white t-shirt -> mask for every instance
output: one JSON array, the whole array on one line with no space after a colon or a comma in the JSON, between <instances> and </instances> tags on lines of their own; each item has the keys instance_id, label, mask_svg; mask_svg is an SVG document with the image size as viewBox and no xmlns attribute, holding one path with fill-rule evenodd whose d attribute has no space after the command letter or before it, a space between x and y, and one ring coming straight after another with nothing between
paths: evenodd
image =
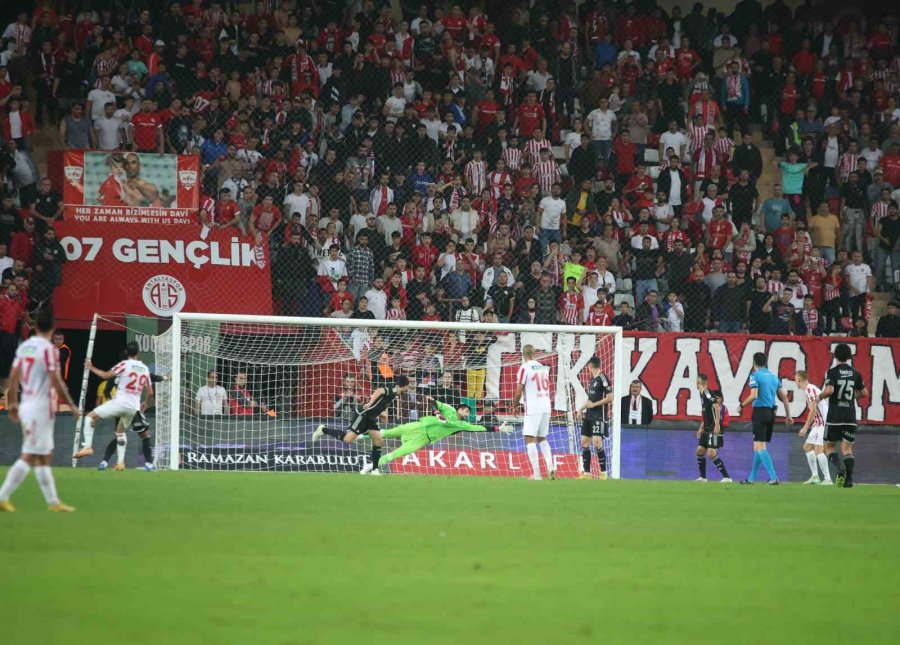
<instances>
[{"instance_id":1,"label":"white t-shirt","mask_svg":"<svg viewBox=\"0 0 900 645\"><path fill-rule=\"evenodd\" d=\"M590 125L592 141L613 139L612 127L616 120L616 116L614 112L610 110L602 111L599 107L588 113L587 120Z\"/></svg>"},{"instance_id":2,"label":"white t-shirt","mask_svg":"<svg viewBox=\"0 0 900 645\"><path fill-rule=\"evenodd\" d=\"M119 133L122 126L121 120L115 117L107 118L104 114L103 118L94 121L94 127L97 131L98 135L98 149L109 151L119 148L120 140Z\"/></svg>"},{"instance_id":3,"label":"white t-shirt","mask_svg":"<svg viewBox=\"0 0 900 645\"><path fill-rule=\"evenodd\" d=\"M461 232L459 242L463 242L467 237L471 237L477 226L479 221L477 212L472 209L467 210L457 209L451 215L451 219L454 227Z\"/></svg>"},{"instance_id":4,"label":"white t-shirt","mask_svg":"<svg viewBox=\"0 0 900 645\"><path fill-rule=\"evenodd\" d=\"M866 293L869 291L867 278L873 275L871 268L865 262L858 265L851 263L846 266L845 271L850 287L858 290L860 294Z\"/></svg>"},{"instance_id":5,"label":"white t-shirt","mask_svg":"<svg viewBox=\"0 0 900 645\"><path fill-rule=\"evenodd\" d=\"M878 165L879 162L884 153L879 147L873 150L867 147L860 152L860 157L864 158L868 163L868 167L873 168Z\"/></svg>"},{"instance_id":6,"label":"white t-shirt","mask_svg":"<svg viewBox=\"0 0 900 645\"><path fill-rule=\"evenodd\" d=\"M385 105L387 108L387 116L390 117L399 118L403 116L406 104L406 98L391 96L385 100Z\"/></svg>"},{"instance_id":7,"label":"white t-shirt","mask_svg":"<svg viewBox=\"0 0 900 645\"><path fill-rule=\"evenodd\" d=\"M668 327L668 331L673 332L679 332L683 330L683 321L684 307L681 302L677 302L670 307L667 313ZM681 313L683 317L679 317L677 312Z\"/></svg>"},{"instance_id":8,"label":"white t-shirt","mask_svg":"<svg viewBox=\"0 0 900 645\"><path fill-rule=\"evenodd\" d=\"M115 400L126 404L136 411L140 409L142 392L145 388L150 386L150 373L148 367L139 360L127 359L112 367L112 371L117 375Z\"/></svg>"},{"instance_id":9,"label":"white t-shirt","mask_svg":"<svg viewBox=\"0 0 900 645\"><path fill-rule=\"evenodd\" d=\"M88 93L87 100L91 102L91 114L89 115L92 121L96 121L104 117L106 103L116 103L116 97L114 93L99 88L95 88Z\"/></svg>"},{"instance_id":10,"label":"white t-shirt","mask_svg":"<svg viewBox=\"0 0 900 645\"><path fill-rule=\"evenodd\" d=\"M22 387L21 406L36 411L45 410L49 416L55 411L56 395L53 391L53 386L51 380L51 374L59 369L58 351L47 339L37 336L33 336L21 344L16 351L13 367L19 367L19 380Z\"/></svg>"},{"instance_id":11,"label":"white t-shirt","mask_svg":"<svg viewBox=\"0 0 900 645\"><path fill-rule=\"evenodd\" d=\"M567 134L564 144L569 146L571 152L572 151L580 147L581 137L581 133L575 132L574 131Z\"/></svg>"},{"instance_id":12,"label":"white t-shirt","mask_svg":"<svg viewBox=\"0 0 900 645\"><path fill-rule=\"evenodd\" d=\"M310 201L308 194L304 193L298 195L292 192L285 197L283 203L283 215L289 219L295 212L301 214L301 224L305 227L307 211Z\"/></svg>"},{"instance_id":13,"label":"white t-shirt","mask_svg":"<svg viewBox=\"0 0 900 645\"><path fill-rule=\"evenodd\" d=\"M541 211L541 230L560 230L560 220L566 209L566 205L564 200L560 198L554 198L549 196L542 199L538 206Z\"/></svg>"},{"instance_id":14,"label":"white t-shirt","mask_svg":"<svg viewBox=\"0 0 900 645\"><path fill-rule=\"evenodd\" d=\"M372 311L376 319L383 320L385 319L387 307L387 298L385 292L379 289L371 288L364 293L368 301L368 310Z\"/></svg>"},{"instance_id":15,"label":"white t-shirt","mask_svg":"<svg viewBox=\"0 0 900 645\"><path fill-rule=\"evenodd\" d=\"M518 372L517 383L524 385L523 398L526 415L537 414L547 414L551 412L550 397L550 369L534 360L530 360L521 365Z\"/></svg>"},{"instance_id":16,"label":"white t-shirt","mask_svg":"<svg viewBox=\"0 0 900 645\"><path fill-rule=\"evenodd\" d=\"M674 132L666 131L660 137L660 145L664 154L667 148L673 148L676 155L681 155L681 147L688 145L688 139L682 132L678 131Z\"/></svg>"},{"instance_id":17,"label":"white t-shirt","mask_svg":"<svg viewBox=\"0 0 900 645\"><path fill-rule=\"evenodd\" d=\"M194 399L200 403L200 414L204 416L213 415L224 415L224 406L228 400L226 389L220 385L216 385L211 388L205 385L199 388Z\"/></svg>"},{"instance_id":18,"label":"white t-shirt","mask_svg":"<svg viewBox=\"0 0 900 645\"><path fill-rule=\"evenodd\" d=\"M367 215L358 213L351 216L349 223L349 231L352 231L352 237L350 241L355 245L355 237L359 232L361 230L367 228Z\"/></svg>"},{"instance_id":19,"label":"white t-shirt","mask_svg":"<svg viewBox=\"0 0 900 645\"><path fill-rule=\"evenodd\" d=\"M328 278L330 281L335 282L341 278L348 276L346 265L343 259L331 260L328 256L319 260L318 275Z\"/></svg>"},{"instance_id":20,"label":"white t-shirt","mask_svg":"<svg viewBox=\"0 0 900 645\"><path fill-rule=\"evenodd\" d=\"M796 285L786 283L786 287L792 288L792 297L790 302L799 313L803 308L803 299L809 292L809 290L803 282L799 281Z\"/></svg>"},{"instance_id":21,"label":"white t-shirt","mask_svg":"<svg viewBox=\"0 0 900 645\"><path fill-rule=\"evenodd\" d=\"M386 215L380 215L377 219L382 228L384 239L386 245L391 245L392 241L392 232L398 232L402 233L402 225L401 220L397 217L391 218Z\"/></svg>"}]
</instances>

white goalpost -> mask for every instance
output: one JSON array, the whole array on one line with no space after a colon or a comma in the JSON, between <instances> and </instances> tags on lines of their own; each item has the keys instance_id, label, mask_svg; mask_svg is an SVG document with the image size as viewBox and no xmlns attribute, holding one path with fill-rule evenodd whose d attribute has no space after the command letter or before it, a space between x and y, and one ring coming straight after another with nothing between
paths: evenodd
<instances>
[{"instance_id":1,"label":"white goalpost","mask_svg":"<svg viewBox=\"0 0 900 645\"><path fill-rule=\"evenodd\" d=\"M372 391L402 374L409 378L412 386L392 404L380 426L383 430L434 413L426 396L454 405L465 402L474 412L469 420L493 430L503 422L512 423L516 432L461 432L390 463L389 472L450 475L525 476L530 474L521 431L521 407L514 409L511 403L523 345L533 345L536 359L550 368L552 405L550 441L559 477L574 477L581 473L580 421L574 412L586 398L589 359L596 355L614 388L613 403L609 406L610 434L607 444L610 477L620 477L620 401L625 392L622 329L617 327L422 322L182 313L174 315L171 328L157 338L156 369L172 378L157 389L156 465L166 469L268 471L359 472L368 463L372 440L364 436L351 445L329 438L314 443L310 436L319 424L345 430ZM385 439L385 454L400 443Z\"/></svg>"}]
</instances>

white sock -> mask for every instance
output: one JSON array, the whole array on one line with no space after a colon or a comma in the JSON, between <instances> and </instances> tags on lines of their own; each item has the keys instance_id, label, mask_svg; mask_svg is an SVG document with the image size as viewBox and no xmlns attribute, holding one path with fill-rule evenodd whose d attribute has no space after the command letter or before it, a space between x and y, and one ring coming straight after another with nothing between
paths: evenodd
<instances>
[{"instance_id":1,"label":"white sock","mask_svg":"<svg viewBox=\"0 0 900 645\"><path fill-rule=\"evenodd\" d=\"M58 505L60 502L57 494L54 477L49 466L36 466L34 470L36 478L46 501L48 505Z\"/></svg>"},{"instance_id":2,"label":"white sock","mask_svg":"<svg viewBox=\"0 0 900 645\"><path fill-rule=\"evenodd\" d=\"M117 443L117 464L124 464L127 442L127 435L124 433L116 433Z\"/></svg>"},{"instance_id":3,"label":"white sock","mask_svg":"<svg viewBox=\"0 0 900 645\"><path fill-rule=\"evenodd\" d=\"M540 479L541 475L537 445L534 443L526 444L526 450L533 472L533 476Z\"/></svg>"},{"instance_id":4,"label":"white sock","mask_svg":"<svg viewBox=\"0 0 900 645\"><path fill-rule=\"evenodd\" d=\"M92 440L94 432L94 423L92 418L88 415L86 415L84 421L84 425L82 443L82 447L92 447Z\"/></svg>"},{"instance_id":5,"label":"white sock","mask_svg":"<svg viewBox=\"0 0 900 645\"><path fill-rule=\"evenodd\" d=\"M20 458L13 465L9 470L3 484L0 488L0 501L8 501L12 494L26 478L31 468L25 461Z\"/></svg>"},{"instance_id":6,"label":"white sock","mask_svg":"<svg viewBox=\"0 0 900 645\"><path fill-rule=\"evenodd\" d=\"M541 453L543 457L548 473L555 470L555 468L551 451L550 446L548 441L544 441L539 444Z\"/></svg>"},{"instance_id":7,"label":"white sock","mask_svg":"<svg viewBox=\"0 0 900 645\"><path fill-rule=\"evenodd\" d=\"M812 473L812 477L818 477L818 470L816 454L813 450L811 450L805 453Z\"/></svg>"},{"instance_id":8,"label":"white sock","mask_svg":"<svg viewBox=\"0 0 900 645\"><path fill-rule=\"evenodd\" d=\"M816 456L819 466L823 473L822 477L822 481L831 482L831 479L828 459L826 453L821 453Z\"/></svg>"}]
</instances>

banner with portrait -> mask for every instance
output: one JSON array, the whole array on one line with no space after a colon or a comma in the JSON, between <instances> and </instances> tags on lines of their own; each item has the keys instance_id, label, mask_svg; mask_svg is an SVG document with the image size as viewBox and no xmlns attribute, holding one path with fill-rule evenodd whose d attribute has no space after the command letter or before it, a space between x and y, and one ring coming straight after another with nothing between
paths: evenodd
<instances>
[{"instance_id":1,"label":"banner with portrait","mask_svg":"<svg viewBox=\"0 0 900 645\"><path fill-rule=\"evenodd\" d=\"M180 224L195 223L199 201L201 175L198 157L194 156L116 151L110 152L74 150L52 155L51 168L58 159L56 183L63 186L64 216L66 220L88 223L141 224L149 223Z\"/></svg>"}]
</instances>

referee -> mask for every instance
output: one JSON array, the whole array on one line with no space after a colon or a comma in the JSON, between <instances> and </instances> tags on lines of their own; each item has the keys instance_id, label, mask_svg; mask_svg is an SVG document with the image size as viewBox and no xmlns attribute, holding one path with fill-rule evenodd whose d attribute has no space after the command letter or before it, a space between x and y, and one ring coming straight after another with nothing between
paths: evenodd
<instances>
[{"instance_id":1,"label":"referee","mask_svg":"<svg viewBox=\"0 0 900 645\"><path fill-rule=\"evenodd\" d=\"M753 446L754 452L751 471L747 479L739 483L749 485L755 482L760 464L764 466L769 476L769 485L779 485L772 459L767 449L767 443L771 441L775 419L776 397L785 405L785 422L789 427L792 423L788 401L779 378L766 368L767 361L765 353L758 352L753 355L754 370L749 379L750 395L739 405L738 412L752 403L753 408L752 413Z\"/></svg>"}]
</instances>

